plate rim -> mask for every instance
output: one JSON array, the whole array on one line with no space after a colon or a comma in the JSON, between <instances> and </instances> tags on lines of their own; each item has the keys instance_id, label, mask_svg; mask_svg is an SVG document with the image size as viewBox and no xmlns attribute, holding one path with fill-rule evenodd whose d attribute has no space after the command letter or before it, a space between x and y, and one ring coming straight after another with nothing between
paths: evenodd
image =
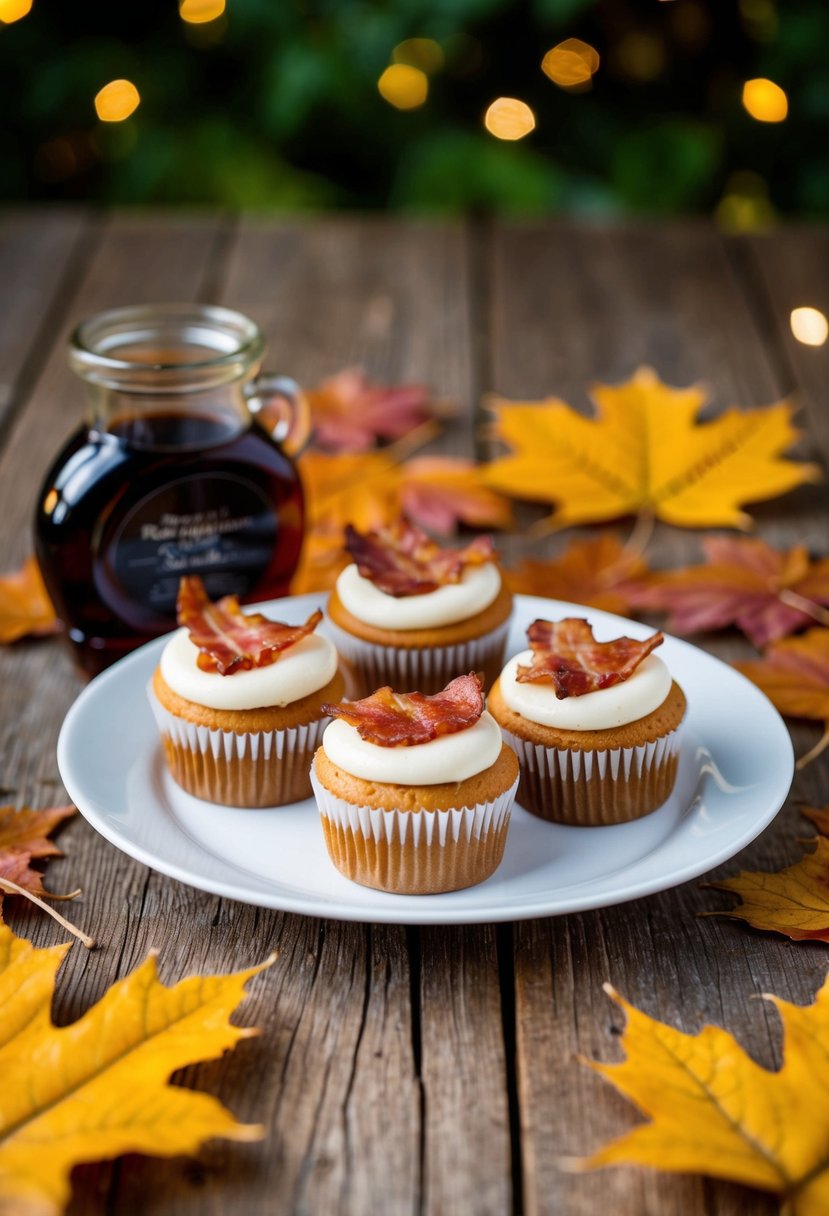
<instances>
[{"instance_id":1,"label":"plate rim","mask_svg":"<svg viewBox=\"0 0 829 1216\"><path fill-rule=\"evenodd\" d=\"M109 684L123 680L125 670L151 662L171 635L167 633L140 646L94 678L80 693L66 713L58 738L57 763L64 786L83 817L109 843L147 867L192 888L240 902L290 913L358 923L381 923L411 925L500 923L556 916L622 904L679 886L715 868L741 851L766 829L786 802L794 774L794 747L784 720L765 694L734 667L685 639L666 634L672 645L700 655L725 669L761 705L786 754L787 768L781 780L782 797L777 790L765 803L762 813L729 842L690 860L687 865L647 880L613 884L649 853L614 871L567 887L553 888L548 898L514 906L494 900L488 911L462 905L452 909L430 903L464 895L463 891L415 898L424 901L422 911L391 905L387 908L360 903L360 893L369 890L354 883L355 901L345 905L339 897L329 900L323 896L297 897L272 882L227 861L232 877L223 879L183 870L178 864L130 839L84 795L83 781L78 782L70 748L74 730L89 705ZM515 594L513 610L539 614L551 610L589 614L626 631L652 634L653 628L638 621L584 605L544 597ZM326 604L328 592L314 592L264 601L251 607L261 611L281 609L287 602L301 611ZM216 861L222 861L198 842L194 841L172 815L174 826L190 846ZM594 891L577 896L579 885L607 884L604 894ZM556 892L572 892L562 906L556 906ZM662 848L674 835L675 828L654 849ZM392 902L399 897L371 890L371 896L386 894ZM595 833L602 828L575 829ZM249 889L239 885L244 878Z\"/></svg>"}]
</instances>

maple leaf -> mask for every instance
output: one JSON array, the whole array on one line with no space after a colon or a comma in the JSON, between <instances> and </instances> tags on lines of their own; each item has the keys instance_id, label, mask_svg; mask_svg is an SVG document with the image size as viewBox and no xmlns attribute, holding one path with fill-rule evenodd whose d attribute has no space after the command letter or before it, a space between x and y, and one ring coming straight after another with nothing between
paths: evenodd
<instances>
[{"instance_id":1,"label":"maple leaf","mask_svg":"<svg viewBox=\"0 0 829 1216\"><path fill-rule=\"evenodd\" d=\"M68 946L37 949L0 924L0 998L4 1014L0 1027L0 1191L6 1211L33 1216L50 1216L61 1211L69 1197L69 1174L74 1165L133 1151L163 1156L194 1153L204 1141L214 1136L243 1141L260 1139L264 1129L239 1123L213 1096L167 1084L172 1072L191 1063L216 1058L257 1030L234 1027L227 1020L242 998L246 982L273 961L230 975L189 977L169 989L159 982L153 955L128 976L114 984L97 1003L72 1025L55 1028L49 1017L56 973Z\"/></svg>"},{"instance_id":2,"label":"maple leaf","mask_svg":"<svg viewBox=\"0 0 829 1216\"><path fill-rule=\"evenodd\" d=\"M561 556L546 560L525 558L505 574L507 583L512 592L546 597L594 607L620 615L629 615L633 596L641 587L650 574L649 568L642 557L625 549L617 537L610 533L603 533L597 537L572 542Z\"/></svg>"},{"instance_id":3,"label":"maple leaf","mask_svg":"<svg viewBox=\"0 0 829 1216\"><path fill-rule=\"evenodd\" d=\"M740 504L773 497L820 477L817 466L780 458L798 435L791 423L792 408L785 401L762 409L728 410L708 422L695 421L706 398L702 388L674 389L662 383L650 368L640 368L629 381L617 386L594 385L592 392L598 415L585 418L558 398L540 402L510 402L497 398L491 403L497 417L491 433L513 449L513 454L490 462L485 476L489 486L513 496L557 505L549 521L557 527L634 515L651 516L682 527L748 527L752 521L740 508Z\"/></svg>"},{"instance_id":4,"label":"maple leaf","mask_svg":"<svg viewBox=\"0 0 829 1216\"><path fill-rule=\"evenodd\" d=\"M35 558L31 555L24 563L20 570L0 577L0 643L9 643L27 636L41 636L55 633L59 628L55 613L44 584Z\"/></svg>"},{"instance_id":5,"label":"maple leaf","mask_svg":"<svg viewBox=\"0 0 829 1216\"><path fill-rule=\"evenodd\" d=\"M735 667L755 683L784 715L820 721L824 726L824 733L814 748L797 761L800 769L819 755L829 742L829 628L815 627L799 637L789 638L773 643L760 659L733 663Z\"/></svg>"},{"instance_id":6,"label":"maple leaf","mask_svg":"<svg viewBox=\"0 0 829 1216\"><path fill-rule=\"evenodd\" d=\"M652 576L652 587L633 592L635 606L669 611L668 628L677 633L689 633L720 629L736 623L758 649L817 620L829 624L829 559L811 563L805 546L797 546L788 552L774 549L763 540L751 538L708 537L702 542L707 560L705 564Z\"/></svg>"},{"instance_id":7,"label":"maple leaf","mask_svg":"<svg viewBox=\"0 0 829 1216\"><path fill-rule=\"evenodd\" d=\"M823 1216L829 1209L829 1110L826 1097L829 1084L829 978L810 1007L792 1005L775 996L765 996L778 1010L784 1033L783 1066L775 1073L756 1064L726 1030L707 1025L697 1034L686 1034L649 1017L621 998L608 984L604 989L628 1016L621 1042L627 1058L617 1065L583 1061L607 1079L650 1120L573 1165L585 1169L628 1162L680 1173L694 1172L742 1183L783 1196L786 1216Z\"/></svg>"},{"instance_id":8,"label":"maple leaf","mask_svg":"<svg viewBox=\"0 0 829 1216\"><path fill-rule=\"evenodd\" d=\"M420 384L383 385L371 383L360 368L347 368L305 392L310 409L314 436L317 443L330 450L341 452L365 451L373 447L377 439L395 440L405 435L428 418L429 391Z\"/></svg>"},{"instance_id":9,"label":"maple leaf","mask_svg":"<svg viewBox=\"0 0 829 1216\"><path fill-rule=\"evenodd\" d=\"M75 809L72 805L39 810L24 808L17 810L11 805L0 806L0 877L12 882L37 896L51 895L42 886L43 873L30 867L31 860L62 856L61 849L48 837L58 824L75 813ZM0 889L0 910L4 893Z\"/></svg>"},{"instance_id":10,"label":"maple leaf","mask_svg":"<svg viewBox=\"0 0 829 1216\"><path fill-rule=\"evenodd\" d=\"M820 808L804 807L800 810L813 824L821 835L815 842L815 851L804 855L798 862L780 871L770 873L745 871L731 878L704 884L713 889L729 891L740 897L741 903L733 910L704 912L703 916L724 916L742 920L756 929L781 933L793 940L817 940L829 942L829 839L829 807Z\"/></svg>"},{"instance_id":11,"label":"maple leaf","mask_svg":"<svg viewBox=\"0 0 829 1216\"><path fill-rule=\"evenodd\" d=\"M442 535L452 535L459 522L471 527L504 529L511 526L513 519L508 501L485 484L482 468L469 461L457 458L424 456L408 460L401 469L400 510L420 526Z\"/></svg>"}]
</instances>

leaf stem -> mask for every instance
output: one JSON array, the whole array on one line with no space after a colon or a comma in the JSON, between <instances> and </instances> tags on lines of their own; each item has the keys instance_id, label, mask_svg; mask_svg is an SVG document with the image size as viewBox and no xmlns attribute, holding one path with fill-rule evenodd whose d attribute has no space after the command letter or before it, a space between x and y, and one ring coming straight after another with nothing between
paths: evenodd
<instances>
[{"instance_id":1,"label":"leaf stem","mask_svg":"<svg viewBox=\"0 0 829 1216\"><path fill-rule=\"evenodd\" d=\"M0 877L0 891L23 896L41 908L66 929L81 941L89 949L93 948L96 944L95 940L76 927L36 895L8 879Z\"/></svg>"},{"instance_id":2,"label":"leaf stem","mask_svg":"<svg viewBox=\"0 0 829 1216\"><path fill-rule=\"evenodd\" d=\"M655 524L655 515L649 511L644 511L637 515L634 526L623 548L623 552L631 558L641 557L646 549L653 535Z\"/></svg>"},{"instance_id":3,"label":"leaf stem","mask_svg":"<svg viewBox=\"0 0 829 1216\"><path fill-rule=\"evenodd\" d=\"M829 609L812 601L790 589L784 588L778 592L778 599L785 604L802 612L821 624L829 626Z\"/></svg>"},{"instance_id":4,"label":"leaf stem","mask_svg":"<svg viewBox=\"0 0 829 1216\"><path fill-rule=\"evenodd\" d=\"M796 767L798 771L803 769L820 755L829 744L829 721L825 725L824 733L815 746L797 760Z\"/></svg>"}]
</instances>

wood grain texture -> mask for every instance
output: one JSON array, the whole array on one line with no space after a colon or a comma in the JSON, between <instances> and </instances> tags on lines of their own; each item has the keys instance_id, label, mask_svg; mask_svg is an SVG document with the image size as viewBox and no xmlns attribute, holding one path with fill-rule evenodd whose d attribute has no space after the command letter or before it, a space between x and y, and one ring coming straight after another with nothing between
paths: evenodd
<instances>
[{"instance_id":1,"label":"wood grain texture","mask_svg":"<svg viewBox=\"0 0 829 1216\"><path fill-rule=\"evenodd\" d=\"M54 1016L63 1023L76 1017L155 946L168 983L189 972L231 970L279 952L274 967L256 978L238 1018L263 1030L223 1060L185 1070L182 1081L214 1092L241 1118L267 1125L261 1145L210 1144L195 1161L130 1158L76 1170L72 1215L233 1216L477 1216L490 1213L587 1216L610 1206L621 1216L770 1216L777 1203L742 1187L627 1168L580 1176L561 1172L559 1158L588 1152L635 1123L635 1112L575 1057L618 1059L620 1015L600 989L606 979L649 1013L691 1031L709 1020L726 1026L767 1066L780 1063L780 1042L774 1011L752 997L767 990L800 1002L811 1000L826 971L825 946L789 943L698 912L729 908L730 896L692 884L624 906L511 926L414 929L326 922L247 907L195 891L149 871L111 847L78 818L59 835L68 856L50 864L47 886L85 888L70 914L102 943L93 953L74 947L60 977ZM206 216L116 216L79 227L77 218L25 216L32 261L15 252L14 282L26 279L25 317L45 307L51 342L0 337L0 378L24 394L0 456L0 561L8 568L25 556L37 480L82 410L82 392L65 366L64 335L79 317L113 304L174 298L214 300L246 310L261 323L269 343L268 365L308 383L356 362L379 380L424 379L459 408L440 449L465 454L485 449L472 410L482 390L526 398L556 393L585 410L591 380L621 380L646 361L675 385L703 379L712 386L712 407L760 405L794 391L805 401L802 455L827 454L821 374L826 354L791 345L787 308L819 299L829 237L786 232L759 242L725 242L704 224L605 229L558 223L460 227L351 216L286 222ZM9 800L45 806L63 800L53 752L61 719L80 685L62 648L48 640L0 650L4 696L0 714L0 779ZM796 803L829 803L829 758L799 774L790 801L770 830L720 872L777 867L798 857L805 828ZM781 545L805 538L816 552L827 552L824 489L812 487L753 509L760 534ZM651 544L654 563L671 566L698 556L700 534L659 527ZM11 902L9 921L40 945L61 939L50 921ZM509 555L558 552L576 532L539 541L517 535L504 540ZM748 656L749 644L723 634L700 642L721 657ZM817 729L803 725L794 732L799 752L814 742ZM0 257L15 233L0 220Z\"/></svg>"},{"instance_id":2,"label":"wood grain texture","mask_svg":"<svg viewBox=\"0 0 829 1216\"><path fill-rule=\"evenodd\" d=\"M751 997L770 990L800 1002L811 1000L825 972L825 949L804 951L721 920L697 918L699 912L730 905L691 883L627 906L515 926L516 1041L525 1210L531 1216L586 1216L609 1204L622 1213L706 1212L773 1213L775 1202L736 1187L633 1170L613 1170L594 1175L569 1175L559 1170L559 1157L583 1155L634 1124L637 1115L605 1084L574 1061L577 1054L605 1060L618 1058L619 1014L600 989L605 979L647 1012L691 1032L708 1020L731 1028L767 1066L780 1061L775 1015ZM714 231L693 224L606 231L565 226L503 226L493 233L489 266L491 322L490 386L503 396L527 399L555 395L588 410L587 387L592 381L619 382L641 364L651 364L665 381L681 386L701 379L711 386L711 409L765 404L789 392L768 337L758 326L751 285ZM827 551L821 492L812 487L753 511L761 535L786 546L806 536L818 551ZM827 797L825 767L801 775L787 809L753 847L720 871L731 874L739 867L777 868L799 855L794 836L803 830L793 803L816 784ZM655 565L677 565L698 557L698 535L659 525L648 552ZM749 645L726 635L703 638L703 644L723 658L749 657ZM513 553L557 552L573 533L539 542L510 537ZM811 432L801 444L803 455L817 451ZM815 738L806 727L800 737Z\"/></svg>"}]
</instances>

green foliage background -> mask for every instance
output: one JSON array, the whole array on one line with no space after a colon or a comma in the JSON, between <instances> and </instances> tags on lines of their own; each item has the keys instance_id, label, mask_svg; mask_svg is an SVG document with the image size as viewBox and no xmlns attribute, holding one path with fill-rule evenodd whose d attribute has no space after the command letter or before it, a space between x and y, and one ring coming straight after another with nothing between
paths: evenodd
<instances>
[{"instance_id":1,"label":"green foliage background","mask_svg":"<svg viewBox=\"0 0 829 1216\"><path fill-rule=\"evenodd\" d=\"M0 30L0 86L6 94L0 140L0 195L6 199L88 198L104 202L241 205L285 208L385 208L430 212L716 213L727 227L760 227L776 214L829 215L829 159L824 148L829 106L829 4L822 0L636 0L227 0L227 14L206 26L187 26L174 2L97 4L36 0L28 16ZM409 37L434 37L445 51L445 65L430 78L429 98L420 109L401 113L381 98L376 85L397 44ZM589 92L561 91L539 69L545 50L573 35L592 43L602 59ZM520 97L534 109L538 128L519 143L499 142L485 131L481 116L499 95ZM742 82L754 76L769 76L786 90L791 108L786 122L773 125L752 120L741 104ZM92 100L104 83L120 76L134 81L143 99L134 116L119 124L98 123Z\"/></svg>"}]
</instances>

